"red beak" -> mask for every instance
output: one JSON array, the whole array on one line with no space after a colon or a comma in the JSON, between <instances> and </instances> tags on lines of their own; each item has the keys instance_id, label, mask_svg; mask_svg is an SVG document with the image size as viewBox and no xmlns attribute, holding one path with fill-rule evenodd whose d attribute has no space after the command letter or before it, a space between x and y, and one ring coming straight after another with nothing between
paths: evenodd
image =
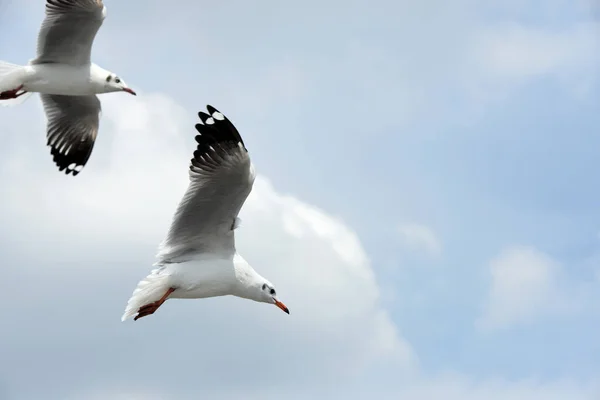
<instances>
[{"instance_id":1,"label":"red beak","mask_svg":"<svg viewBox=\"0 0 600 400\"><path fill-rule=\"evenodd\" d=\"M289 309L281 302L276 300L275 303L275 305L283 311L289 314Z\"/></svg>"},{"instance_id":2,"label":"red beak","mask_svg":"<svg viewBox=\"0 0 600 400\"><path fill-rule=\"evenodd\" d=\"M124 88L123 91L124 91L131 94L135 96L137 96L137 94L132 89L128 88Z\"/></svg>"}]
</instances>

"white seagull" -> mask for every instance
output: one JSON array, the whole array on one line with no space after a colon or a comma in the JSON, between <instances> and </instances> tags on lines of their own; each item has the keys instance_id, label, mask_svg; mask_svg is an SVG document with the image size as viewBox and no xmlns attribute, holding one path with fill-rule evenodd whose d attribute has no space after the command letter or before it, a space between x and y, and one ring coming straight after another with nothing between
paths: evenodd
<instances>
[{"instance_id":1,"label":"white seagull","mask_svg":"<svg viewBox=\"0 0 600 400\"><path fill-rule=\"evenodd\" d=\"M136 95L121 78L91 62L91 51L94 39L106 16L106 9L101 0L46 0L46 15L38 35L37 56L24 67L5 62L0 63L0 105L15 105L21 103L34 92L39 92L48 121L47 128L47 143L51 148L51 154L60 171L76 176L86 164L91 154L98 132L101 104L96 94L122 91Z\"/></svg>"},{"instance_id":2,"label":"white seagull","mask_svg":"<svg viewBox=\"0 0 600 400\"><path fill-rule=\"evenodd\" d=\"M234 231L239 224L238 214L252 188L255 177L254 169L243 141L238 131L226 117L209 104L207 108L210 115L203 112L198 113L202 123L195 126L200 135L195 137L198 144L189 168L190 183L177 209L166 238L160 245L154 270L138 284L127 304L122 321L134 316L134 320L152 314L169 298L203 298L230 295L275 305L288 314L289 310L278 298L273 284L256 272L236 251Z\"/></svg>"}]
</instances>

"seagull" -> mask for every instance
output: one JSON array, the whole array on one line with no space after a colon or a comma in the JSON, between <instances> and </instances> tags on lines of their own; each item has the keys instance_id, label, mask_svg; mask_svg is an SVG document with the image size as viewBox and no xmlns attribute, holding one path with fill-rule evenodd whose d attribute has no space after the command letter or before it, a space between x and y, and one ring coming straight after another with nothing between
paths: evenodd
<instances>
[{"instance_id":1,"label":"seagull","mask_svg":"<svg viewBox=\"0 0 600 400\"><path fill-rule=\"evenodd\" d=\"M94 39L106 16L106 8L101 0L47 0L44 19L38 36L37 57L29 62L27 66L22 66L0 61L0 104L9 106L20 104L34 92L39 92L47 119L47 144L51 149L51 154L55 163L60 171L76 176L86 164L91 155L98 132L101 104L96 94L115 92L124 92L137 95L121 78L91 62L91 51Z\"/></svg>"},{"instance_id":2,"label":"seagull","mask_svg":"<svg viewBox=\"0 0 600 400\"><path fill-rule=\"evenodd\" d=\"M189 167L189 185L176 211L166 237L159 246L155 267L146 278L139 282L127 304L122 321L132 317L136 320L152 314L169 298L190 299L231 295L264 303L273 304L288 314L289 310L278 298L274 285L255 271L236 250L234 232L240 222L238 214L252 188L255 178L254 169L243 141L238 131L229 119L212 106L207 105L208 113L198 112L202 124L194 125L199 134L194 138L198 144Z\"/></svg>"}]
</instances>

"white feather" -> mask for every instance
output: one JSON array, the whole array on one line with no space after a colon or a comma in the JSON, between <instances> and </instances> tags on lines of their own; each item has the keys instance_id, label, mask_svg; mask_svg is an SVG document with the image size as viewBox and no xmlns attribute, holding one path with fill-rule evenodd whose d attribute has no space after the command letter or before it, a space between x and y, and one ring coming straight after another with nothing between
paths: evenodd
<instances>
[{"instance_id":1,"label":"white feather","mask_svg":"<svg viewBox=\"0 0 600 400\"><path fill-rule=\"evenodd\" d=\"M170 277L163 268L158 268L151 271L151 273L145 278L139 282L133 293L128 301L125 311L121 319L123 321L136 315L140 307L159 300L166 292L170 286Z\"/></svg>"},{"instance_id":2,"label":"white feather","mask_svg":"<svg viewBox=\"0 0 600 400\"><path fill-rule=\"evenodd\" d=\"M0 61L0 93L3 92L16 89L22 84L26 68L22 66L2 61ZM0 105L10 107L20 104L29 98L33 94L29 92L15 99L0 100Z\"/></svg>"}]
</instances>

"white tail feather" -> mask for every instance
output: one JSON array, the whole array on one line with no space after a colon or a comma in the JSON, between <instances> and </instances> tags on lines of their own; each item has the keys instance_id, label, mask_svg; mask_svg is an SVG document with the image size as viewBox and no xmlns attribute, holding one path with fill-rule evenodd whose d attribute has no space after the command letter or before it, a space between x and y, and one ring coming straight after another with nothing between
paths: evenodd
<instances>
[{"instance_id":1,"label":"white tail feather","mask_svg":"<svg viewBox=\"0 0 600 400\"><path fill-rule=\"evenodd\" d=\"M22 66L2 61L0 61L0 93L6 91L16 89L22 84L23 80L24 67ZM29 92L15 99L0 100L0 105L5 106L14 106L20 104L29 98L33 94Z\"/></svg>"},{"instance_id":2,"label":"white tail feather","mask_svg":"<svg viewBox=\"0 0 600 400\"><path fill-rule=\"evenodd\" d=\"M16 70L23 68L23 66L18 65L3 61L0 61L0 77L4 75L6 75Z\"/></svg>"},{"instance_id":3,"label":"white tail feather","mask_svg":"<svg viewBox=\"0 0 600 400\"><path fill-rule=\"evenodd\" d=\"M169 280L169 275L164 273L162 269L158 268L151 271L149 275L139 282L128 302L124 313L121 319L123 321L136 315L141 307L156 301L160 300L170 287Z\"/></svg>"}]
</instances>

